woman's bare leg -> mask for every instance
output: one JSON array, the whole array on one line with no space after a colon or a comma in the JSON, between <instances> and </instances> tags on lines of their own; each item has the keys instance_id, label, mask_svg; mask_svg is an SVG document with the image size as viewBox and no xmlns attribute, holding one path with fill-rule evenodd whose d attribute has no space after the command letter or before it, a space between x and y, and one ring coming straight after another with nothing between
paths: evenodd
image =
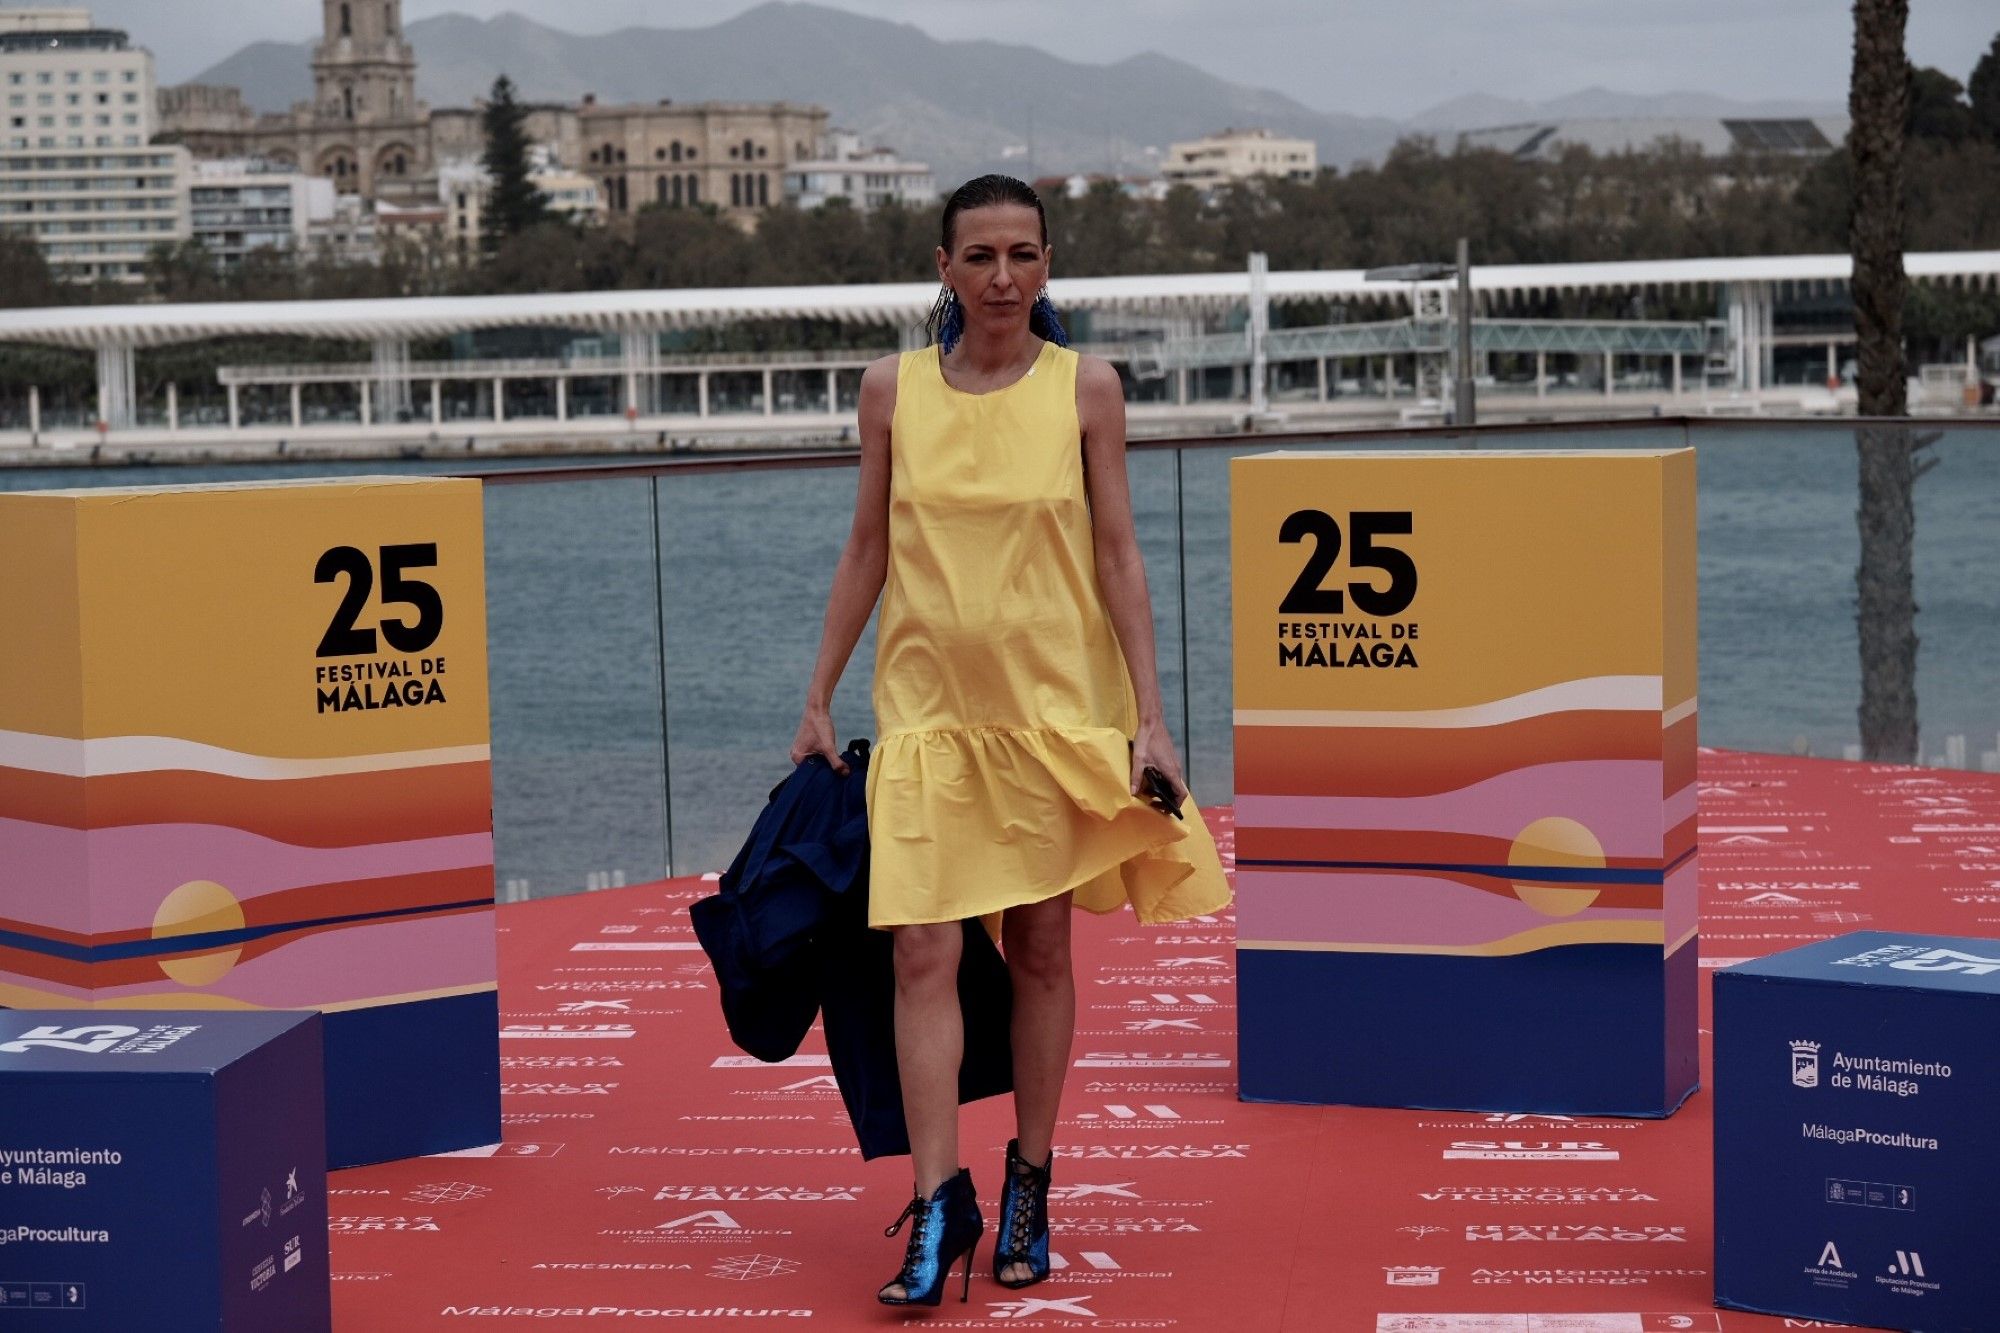
<instances>
[{"instance_id":1,"label":"woman's bare leg","mask_svg":"<svg viewBox=\"0 0 2000 1333\"><path fill-rule=\"evenodd\" d=\"M895 1035L903 1105L911 1143L916 1189L926 1197L958 1171L958 1087L964 1036L956 985L963 935L958 922L895 927L894 963L896 978Z\"/></svg>"},{"instance_id":2,"label":"woman's bare leg","mask_svg":"<svg viewBox=\"0 0 2000 1333\"><path fill-rule=\"evenodd\" d=\"M963 940L961 923L950 922L894 927L895 1036L902 1100L911 1144L916 1192L927 1199L959 1169L958 1132L958 1088L964 1036L956 983ZM897 1297L905 1294L899 1284L891 1283L884 1290Z\"/></svg>"},{"instance_id":3,"label":"woman's bare leg","mask_svg":"<svg viewBox=\"0 0 2000 1333\"><path fill-rule=\"evenodd\" d=\"M927 1198L958 1172L958 1070L966 1045L966 1027L958 1012L958 956L964 947L964 929L954 921L896 928L896 1072L902 1081L902 1118L910 1130L910 1163L916 1172L916 1193ZM883 1287L892 1298L905 1295L900 1282Z\"/></svg>"},{"instance_id":4,"label":"woman's bare leg","mask_svg":"<svg viewBox=\"0 0 2000 1333\"><path fill-rule=\"evenodd\" d=\"M1071 1052L1075 1023L1075 988L1071 962L1071 896L1067 893L1051 899L1006 909L1001 936L1013 988L1011 1034L1019 1153L1028 1163L1040 1164L1050 1160L1054 1127ZM1026 1264L1015 1263L998 1275L1008 1281L1020 1281L1032 1276Z\"/></svg>"}]
</instances>

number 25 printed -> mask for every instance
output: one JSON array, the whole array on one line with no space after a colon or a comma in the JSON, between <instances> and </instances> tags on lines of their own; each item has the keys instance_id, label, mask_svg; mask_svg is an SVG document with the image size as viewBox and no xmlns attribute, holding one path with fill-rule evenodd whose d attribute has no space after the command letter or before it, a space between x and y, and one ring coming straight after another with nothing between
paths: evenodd
<instances>
[{"instance_id":1,"label":"number 25 printed","mask_svg":"<svg viewBox=\"0 0 2000 1333\"><path fill-rule=\"evenodd\" d=\"M379 549L383 604L402 603L416 609L416 620L379 619L380 634L393 649L405 653L419 653L432 646L442 631L444 612L442 599L434 585L405 575L407 569L435 567L438 563L436 543L387 544ZM321 658L365 655L377 652L377 630L356 625L374 587L375 570L366 553L352 545L329 548L316 562L314 582L329 584L345 574L348 587L315 653Z\"/></svg>"},{"instance_id":2,"label":"number 25 printed","mask_svg":"<svg viewBox=\"0 0 2000 1333\"><path fill-rule=\"evenodd\" d=\"M1352 570L1379 569L1390 576L1386 589L1365 581L1348 582L1345 591L1324 586L1325 579L1337 562L1343 542L1342 527L1333 516L1321 510L1305 509L1289 514L1279 529L1280 542L1299 543L1310 537L1315 544L1301 572L1281 602L1278 612L1285 615L1343 615L1346 597L1351 595L1356 611L1379 618L1400 615L1413 602L1418 586L1418 570L1408 553L1396 546L1379 543L1378 537L1412 534L1413 520L1410 511L1354 511L1348 517L1354 541L1347 561Z\"/></svg>"}]
</instances>

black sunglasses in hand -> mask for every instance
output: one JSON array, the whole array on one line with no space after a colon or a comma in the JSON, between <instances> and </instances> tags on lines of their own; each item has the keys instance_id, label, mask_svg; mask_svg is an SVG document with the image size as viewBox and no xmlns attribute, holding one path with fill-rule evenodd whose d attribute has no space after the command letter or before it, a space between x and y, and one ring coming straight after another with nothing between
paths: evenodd
<instances>
[{"instance_id":1,"label":"black sunglasses in hand","mask_svg":"<svg viewBox=\"0 0 2000 1333\"><path fill-rule=\"evenodd\" d=\"M1181 809L1182 799L1170 781L1157 768L1149 766L1143 770L1141 782L1142 792L1153 801L1162 812L1178 819L1184 819Z\"/></svg>"}]
</instances>

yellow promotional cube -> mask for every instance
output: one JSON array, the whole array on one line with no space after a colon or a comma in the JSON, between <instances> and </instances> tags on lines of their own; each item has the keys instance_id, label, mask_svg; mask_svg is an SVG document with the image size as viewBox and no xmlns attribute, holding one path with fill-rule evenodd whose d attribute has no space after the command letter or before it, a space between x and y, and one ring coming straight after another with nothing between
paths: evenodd
<instances>
[{"instance_id":1,"label":"yellow promotional cube","mask_svg":"<svg viewBox=\"0 0 2000 1333\"><path fill-rule=\"evenodd\" d=\"M1241 1088L1246 1099L1556 1113L1669 1114L1696 1086L1696 626L1694 454L1692 450L1280 453L1237 458L1231 467Z\"/></svg>"},{"instance_id":2,"label":"yellow promotional cube","mask_svg":"<svg viewBox=\"0 0 2000 1333\"><path fill-rule=\"evenodd\" d=\"M31 1009L320 1009L324 1016L330 1162L338 1166L488 1143L499 1139L496 969L481 486L477 481L358 476L335 481L90 489L0 494L0 877L0 1006Z\"/></svg>"}]
</instances>

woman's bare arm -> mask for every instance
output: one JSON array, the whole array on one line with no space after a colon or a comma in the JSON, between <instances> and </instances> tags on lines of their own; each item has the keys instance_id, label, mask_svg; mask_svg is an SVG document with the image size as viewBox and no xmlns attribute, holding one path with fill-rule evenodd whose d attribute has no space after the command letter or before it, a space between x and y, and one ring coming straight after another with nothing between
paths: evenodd
<instances>
[{"instance_id":1,"label":"woman's bare arm","mask_svg":"<svg viewBox=\"0 0 2000 1333\"><path fill-rule=\"evenodd\" d=\"M1165 724L1155 656L1153 621L1142 556L1136 539L1126 467L1126 426L1123 387L1116 370L1102 359L1085 356L1079 361L1077 399L1083 438L1085 476L1091 507L1095 563L1100 588L1132 681L1139 714L1131 774L1131 791L1137 795L1144 767L1157 767L1183 796L1186 790L1177 756Z\"/></svg>"},{"instance_id":2,"label":"woman's bare arm","mask_svg":"<svg viewBox=\"0 0 2000 1333\"><path fill-rule=\"evenodd\" d=\"M845 772L829 713L833 692L878 600L886 579L890 460L890 427L895 405L898 357L891 356L874 361L862 375L858 407L861 455L856 503L850 533L834 572L816 661L807 690L804 714L790 754L795 763L813 753L823 753L838 771Z\"/></svg>"}]
</instances>

